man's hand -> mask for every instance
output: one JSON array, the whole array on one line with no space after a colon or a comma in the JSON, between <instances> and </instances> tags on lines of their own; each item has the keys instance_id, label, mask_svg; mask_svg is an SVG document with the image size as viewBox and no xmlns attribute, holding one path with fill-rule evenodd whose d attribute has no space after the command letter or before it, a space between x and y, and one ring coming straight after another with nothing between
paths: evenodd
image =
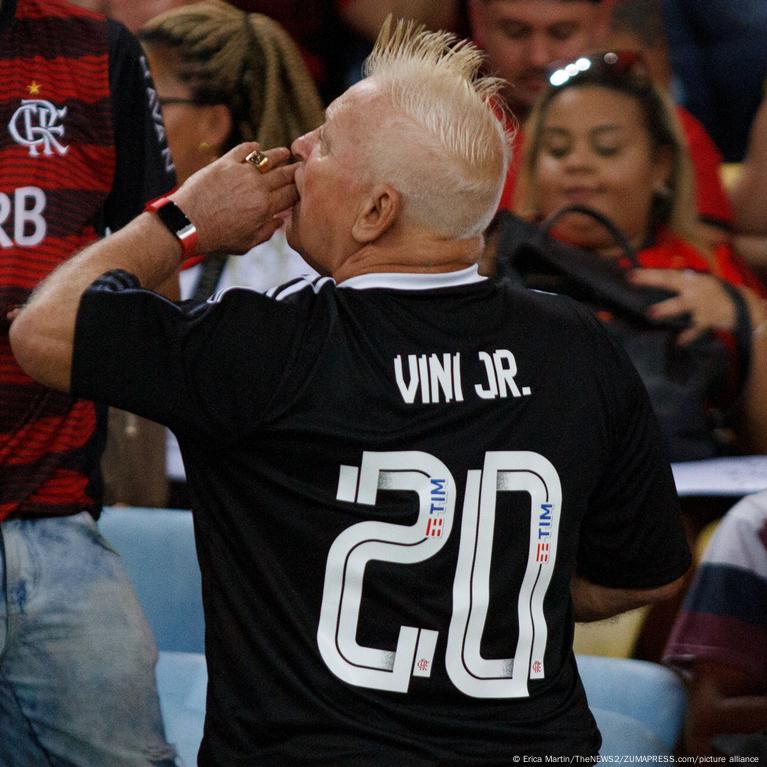
<instances>
[{"instance_id":1,"label":"man's hand","mask_svg":"<svg viewBox=\"0 0 767 767\"><path fill-rule=\"evenodd\" d=\"M254 246L270 238L282 223L276 216L288 209L297 201L298 195L293 180L296 164L287 164L291 152L285 148L275 148L263 152L269 159L268 171L262 173L244 159L252 151L259 148L259 143L250 142L236 147L220 158L193 174L170 198L180 207L197 229L199 238L197 248L198 252L207 254L214 253L236 254L245 252Z\"/></svg>"}]
</instances>

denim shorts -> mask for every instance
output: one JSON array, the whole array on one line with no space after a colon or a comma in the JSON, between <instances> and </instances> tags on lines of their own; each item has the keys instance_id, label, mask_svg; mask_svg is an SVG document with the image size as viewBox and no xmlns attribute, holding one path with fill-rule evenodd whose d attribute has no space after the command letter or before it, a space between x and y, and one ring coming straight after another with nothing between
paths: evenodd
<instances>
[{"instance_id":1,"label":"denim shorts","mask_svg":"<svg viewBox=\"0 0 767 767\"><path fill-rule=\"evenodd\" d=\"M8 767L171 767L176 764L174 748L166 742L155 683L156 645L118 554L108 545L87 511L70 517L4 521L0 526L0 766Z\"/></svg>"}]
</instances>

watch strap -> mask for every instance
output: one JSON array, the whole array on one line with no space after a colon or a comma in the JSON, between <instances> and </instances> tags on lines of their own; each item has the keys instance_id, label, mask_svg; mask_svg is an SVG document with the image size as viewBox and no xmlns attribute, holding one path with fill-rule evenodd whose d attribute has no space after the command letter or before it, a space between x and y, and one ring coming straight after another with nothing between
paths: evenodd
<instances>
[{"instance_id":1,"label":"watch strap","mask_svg":"<svg viewBox=\"0 0 767 767\"><path fill-rule=\"evenodd\" d=\"M162 196L147 203L144 211L155 213L168 230L177 238L181 245L184 259L188 258L196 253L196 248L198 240L198 233L195 226L175 203L166 197Z\"/></svg>"}]
</instances>

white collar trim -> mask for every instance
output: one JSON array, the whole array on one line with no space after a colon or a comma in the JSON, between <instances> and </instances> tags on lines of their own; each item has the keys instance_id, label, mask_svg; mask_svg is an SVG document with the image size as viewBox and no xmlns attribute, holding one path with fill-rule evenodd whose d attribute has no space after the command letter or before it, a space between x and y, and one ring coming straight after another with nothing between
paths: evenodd
<instances>
[{"instance_id":1,"label":"white collar trim","mask_svg":"<svg viewBox=\"0 0 767 767\"><path fill-rule=\"evenodd\" d=\"M468 268L457 271L438 273L370 273L350 278L337 285L338 288L368 289L375 288L384 288L402 290L427 290L472 284L488 279L478 273L478 265L476 264Z\"/></svg>"}]
</instances>

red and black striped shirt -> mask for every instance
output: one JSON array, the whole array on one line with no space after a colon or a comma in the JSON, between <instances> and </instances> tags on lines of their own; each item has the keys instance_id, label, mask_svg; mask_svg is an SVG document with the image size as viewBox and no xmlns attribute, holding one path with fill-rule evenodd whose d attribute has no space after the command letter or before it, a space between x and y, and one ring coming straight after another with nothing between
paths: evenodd
<instances>
[{"instance_id":1,"label":"red and black striped shirt","mask_svg":"<svg viewBox=\"0 0 767 767\"><path fill-rule=\"evenodd\" d=\"M170 189L174 180L156 100L138 44L123 28L101 16L59 0L5 0L0 13L0 125L7 126L0 135L0 518L63 515L99 508L100 482L98 464L104 437L96 405L40 386L23 373L13 358L8 341L8 310L24 303L35 286L60 263L98 237L107 228L116 229L139 212L145 201Z\"/></svg>"}]
</instances>

